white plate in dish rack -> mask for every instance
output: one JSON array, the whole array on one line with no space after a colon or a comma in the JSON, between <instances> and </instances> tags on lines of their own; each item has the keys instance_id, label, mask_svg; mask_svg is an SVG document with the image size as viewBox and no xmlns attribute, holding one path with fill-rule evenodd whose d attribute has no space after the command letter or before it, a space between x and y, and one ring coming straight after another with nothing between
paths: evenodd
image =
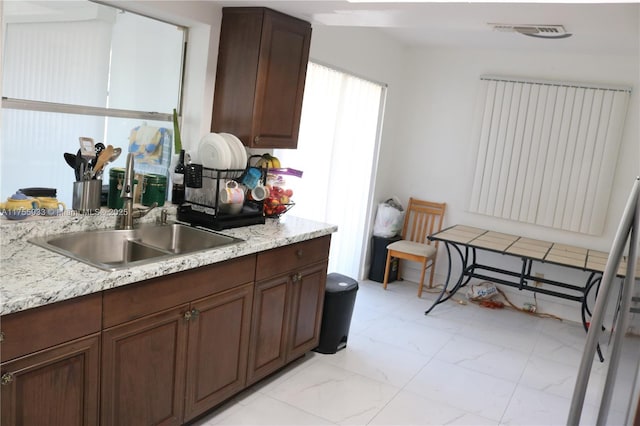
<instances>
[{"instance_id":1,"label":"white plate in dish rack","mask_svg":"<svg viewBox=\"0 0 640 426\"><path fill-rule=\"evenodd\" d=\"M235 135L227 133L218 133L223 137L227 143L230 149L232 156L231 168L239 169L243 169L246 167L247 159L247 154L244 146L242 143Z\"/></svg>"},{"instance_id":2,"label":"white plate in dish rack","mask_svg":"<svg viewBox=\"0 0 640 426\"><path fill-rule=\"evenodd\" d=\"M215 133L210 133L201 139L198 149L198 158L204 167L216 169L228 169L231 167L232 155L230 148L225 139L221 136Z\"/></svg>"}]
</instances>

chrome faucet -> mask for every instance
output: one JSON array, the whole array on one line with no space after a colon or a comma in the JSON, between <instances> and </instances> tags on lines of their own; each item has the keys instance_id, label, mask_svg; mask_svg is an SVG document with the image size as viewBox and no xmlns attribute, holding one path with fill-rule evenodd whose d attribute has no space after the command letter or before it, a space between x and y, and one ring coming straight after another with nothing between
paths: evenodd
<instances>
[{"instance_id":1,"label":"chrome faucet","mask_svg":"<svg viewBox=\"0 0 640 426\"><path fill-rule=\"evenodd\" d=\"M154 202L148 209L133 209L134 187L134 153L129 153L126 160L125 173L123 181L121 193L120 195L123 201L123 209L118 216L116 224L116 229L121 229L128 230L133 229L134 219L143 217L156 207L158 202Z\"/></svg>"}]
</instances>

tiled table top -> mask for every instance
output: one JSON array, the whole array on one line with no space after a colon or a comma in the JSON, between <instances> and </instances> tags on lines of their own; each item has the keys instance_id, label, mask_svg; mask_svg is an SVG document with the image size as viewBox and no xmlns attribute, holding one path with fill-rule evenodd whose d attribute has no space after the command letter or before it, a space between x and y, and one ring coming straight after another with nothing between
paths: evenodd
<instances>
[{"instance_id":1,"label":"tiled table top","mask_svg":"<svg viewBox=\"0 0 640 426\"><path fill-rule=\"evenodd\" d=\"M598 272L604 272L609 253L562 244L538 240L461 225L455 225L431 236L435 240L465 244L471 247L485 249L511 255L520 256L542 261ZM620 277L626 275L627 257L622 260L617 273ZM636 264L636 277L640 279L640 262Z\"/></svg>"}]
</instances>

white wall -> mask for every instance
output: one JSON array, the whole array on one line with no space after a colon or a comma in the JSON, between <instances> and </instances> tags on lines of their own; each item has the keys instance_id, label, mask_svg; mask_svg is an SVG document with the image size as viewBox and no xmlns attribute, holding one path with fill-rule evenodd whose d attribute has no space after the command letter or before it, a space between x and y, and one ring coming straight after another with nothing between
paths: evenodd
<instances>
[{"instance_id":1,"label":"white wall","mask_svg":"<svg viewBox=\"0 0 640 426\"><path fill-rule=\"evenodd\" d=\"M405 119L403 123L405 134L392 152L387 164L392 169L402 168L404 172L401 179L394 180L391 190L405 200L412 196L448 203L445 226L461 223L508 233L600 250L608 251L635 176L640 174L640 136L638 123L640 79L638 57L577 55L490 50L450 49L414 49L409 56L408 81L413 89L404 100ZM611 171L615 177L605 229L602 236L590 236L470 213L466 211L475 164L472 128L479 84L479 75L494 74L556 80L625 84L633 87L617 168ZM586 274L539 268L543 273L581 284L586 280ZM498 255L492 261L518 270L519 264L513 258ZM446 262L440 260L437 270L441 278L446 271ZM560 313L573 317L577 310ZM572 306L578 304L564 301Z\"/></svg>"}]
</instances>

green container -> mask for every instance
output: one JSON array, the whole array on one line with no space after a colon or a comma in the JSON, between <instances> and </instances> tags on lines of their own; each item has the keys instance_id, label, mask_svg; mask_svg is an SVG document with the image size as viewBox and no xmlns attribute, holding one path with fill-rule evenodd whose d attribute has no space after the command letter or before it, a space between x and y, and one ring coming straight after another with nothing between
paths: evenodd
<instances>
[{"instance_id":1,"label":"green container","mask_svg":"<svg viewBox=\"0 0 640 426\"><path fill-rule=\"evenodd\" d=\"M122 189L122 185L124 181L125 172L125 168L111 168L109 172L109 190L108 194L107 203L108 208L115 209L122 209L124 204L122 199L120 195ZM134 186L138 183L138 179L134 179Z\"/></svg>"},{"instance_id":2,"label":"green container","mask_svg":"<svg viewBox=\"0 0 640 426\"><path fill-rule=\"evenodd\" d=\"M125 170L124 168L111 168L109 172L109 191L108 195L107 206L112 209L121 209L123 206L123 201L120 195L122 187L122 184L124 180Z\"/></svg>"},{"instance_id":3,"label":"green container","mask_svg":"<svg viewBox=\"0 0 640 426\"><path fill-rule=\"evenodd\" d=\"M145 174L143 177L143 185L142 190L141 203L146 206L150 206L156 201L158 206L163 206L165 202L167 191L167 177L159 174Z\"/></svg>"}]
</instances>

